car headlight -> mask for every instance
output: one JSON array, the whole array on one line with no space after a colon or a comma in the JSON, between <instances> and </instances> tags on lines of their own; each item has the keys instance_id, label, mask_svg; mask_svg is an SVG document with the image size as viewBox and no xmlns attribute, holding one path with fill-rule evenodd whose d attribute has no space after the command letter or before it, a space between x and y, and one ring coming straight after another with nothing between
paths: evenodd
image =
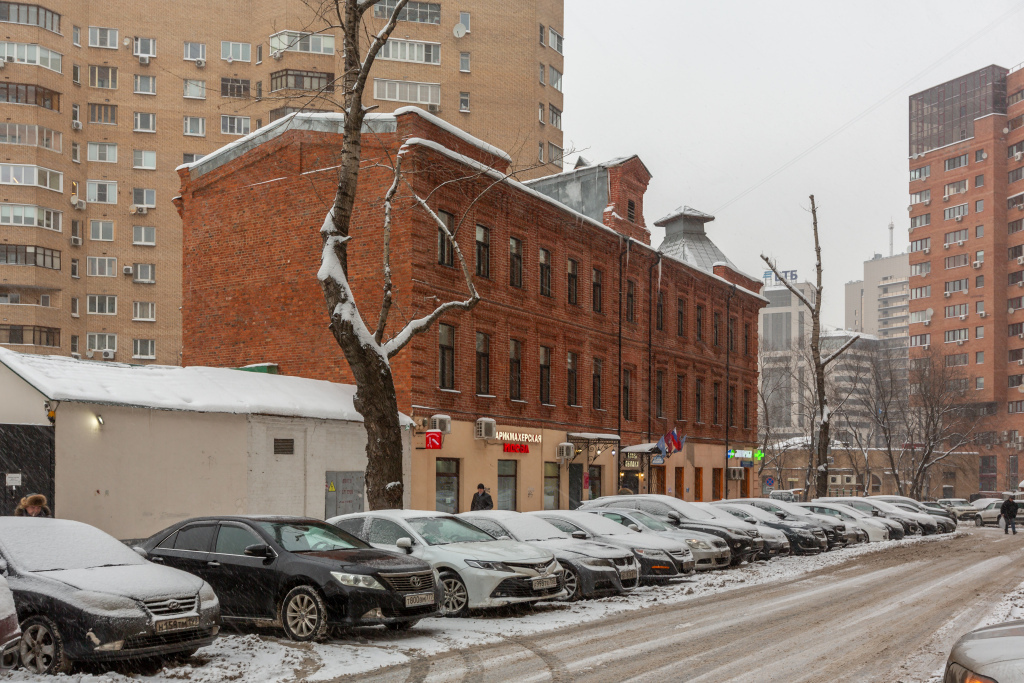
<instances>
[{"instance_id":1,"label":"car headlight","mask_svg":"<svg viewBox=\"0 0 1024 683\"><path fill-rule=\"evenodd\" d=\"M95 612L110 613L121 613L130 612L132 616L137 616L142 613L142 609L136 601L130 598L116 594L87 591L77 591L74 595L75 600L87 609Z\"/></svg>"},{"instance_id":2,"label":"car headlight","mask_svg":"<svg viewBox=\"0 0 1024 683\"><path fill-rule=\"evenodd\" d=\"M661 550L645 548L633 548L634 552L640 555L647 557L665 557L665 553Z\"/></svg>"},{"instance_id":3,"label":"car headlight","mask_svg":"<svg viewBox=\"0 0 1024 683\"><path fill-rule=\"evenodd\" d=\"M200 603L201 605L219 601L211 585L204 581L199 593Z\"/></svg>"},{"instance_id":4,"label":"car headlight","mask_svg":"<svg viewBox=\"0 0 1024 683\"><path fill-rule=\"evenodd\" d=\"M615 567L613 560L598 558L583 558L581 561L582 564L589 567L602 568Z\"/></svg>"},{"instance_id":5,"label":"car headlight","mask_svg":"<svg viewBox=\"0 0 1024 683\"><path fill-rule=\"evenodd\" d=\"M735 548L739 548L743 545L741 541L733 541L732 543L732 547Z\"/></svg>"},{"instance_id":6,"label":"car headlight","mask_svg":"<svg viewBox=\"0 0 1024 683\"><path fill-rule=\"evenodd\" d=\"M704 540L696 539L685 539L687 544L689 545L691 549L708 550L712 549L712 546Z\"/></svg>"},{"instance_id":7,"label":"car headlight","mask_svg":"<svg viewBox=\"0 0 1024 683\"><path fill-rule=\"evenodd\" d=\"M759 535L757 530L755 529L750 529L752 530L747 530L745 533L751 537L756 539Z\"/></svg>"},{"instance_id":8,"label":"car headlight","mask_svg":"<svg viewBox=\"0 0 1024 683\"><path fill-rule=\"evenodd\" d=\"M514 573L515 570L510 567L506 564L502 562L467 559L465 562L468 566L476 568L494 571Z\"/></svg>"},{"instance_id":9,"label":"car headlight","mask_svg":"<svg viewBox=\"0 0 1024 683\"><path fill-rule=\"evenodd\" d=\"M359 574L351 574L339 572L331 572L331 575L342 584L346 586L379 590L386 590L373 576Z\"/></svg>"}]
</instances>

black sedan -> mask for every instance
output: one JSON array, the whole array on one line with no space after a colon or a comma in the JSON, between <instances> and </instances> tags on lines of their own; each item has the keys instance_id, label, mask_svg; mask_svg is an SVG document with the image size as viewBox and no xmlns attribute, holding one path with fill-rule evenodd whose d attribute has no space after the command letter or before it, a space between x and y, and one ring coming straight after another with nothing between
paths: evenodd
<instances>
[{"instance_id":1,"label":"black sedan","mask_svg":"<svg viewBox=\"0 0 1024 683\"><path fill-rule=\"evenodd\" d=\"M422 618L439 614L440 590L435 573L427 563L407 556L375 549L339 528L317 520L299 517L240 516L195 518L177 524L147 539L141 546L152 561L187 571L206 580L219 596L224 620L279 627L294 641L320 640L331 626L355 626L383 624L394 630L409 628Z\"/></svg>"},{"instance_id":2,"label":"black sedan","mask_svg":"<svg viewBox=\"0 0 1024 683\"><path fill-rule=\"evenodd\" d=\"M23 633L19 649L21 665L34 674L68 673L76 661L89 662L168 657L189 657L198 649L212 643L219 630L220 606L212 587L199 578L171 568L152 565L123 544L97 528L75 521L21 517L0 517L0 571L6 575Z\"/></svg>"},{"instance_id":3,"label":"black sedan","mask_svg":"<svg viewBox=\"0 0 1024 683\"><path fill-rule=\"evenodd\" d=\"M779 530L789 539L792 554L818 554L827 550L827 540L823 531L806 523L798 521L786 521L773 514L754 506L739 503L734 504L723 501L712 504L739 518L754 524L762 525Z\"/></svg>"}]
</instances>

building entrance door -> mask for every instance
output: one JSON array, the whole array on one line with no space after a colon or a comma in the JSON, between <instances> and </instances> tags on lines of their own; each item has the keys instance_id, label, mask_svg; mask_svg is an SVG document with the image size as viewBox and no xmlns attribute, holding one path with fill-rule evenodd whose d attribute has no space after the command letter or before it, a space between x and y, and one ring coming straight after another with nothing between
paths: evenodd
<instances>
[{"instance_id":1,"label":"building entrance door","mask_svg":"<svg viewBox=\"0 0 1024 683\"><path fill-rule=\"evenodd\" d=\"M661 465L652 465L650 468L649 493L665 495L666 491L666 477L665 466Z\"/></svg>"},{"instance_id":2,"label":"building entrance door","mask_svg":"<svg viewBox=\"0 0 1024 683\"><path fill-rule=\"evenodd\" d=\"M679 467L674 470L674 496L682 500L684 498L685 472L685 467Z\"/></svg>"},{"instance_id":3,"label":"building entrance door","mask_svg":"<svg viewBox=\"0 0 1024 683\"><path fill-rule=\"evenodd\" d=\"M639 471L625 470L620 473L619 482L619 489L625 488L633 492L634 494L639 492Z\"/></svg>"},{"instance_id":4,"label":"building entrance door","mask_svg":"<svg viewBox=\"0 0 1024 683\"><path fill-rule=\"evenodd\" d=\"M325 518L329 518L340 515L364 511L364 471L326 471Z\"/></svg>"},{"instance_id":5,"label":"building entrance door","mask_svg":"<svg viewBox=\"0 0 1024 683\"><path fill-rule=\"evenodd\" d=\"M579 508L582 502L583 492L583 464L579 463L569 463L569 480L568 503L569 509L575 509Z\"/></svg>"}]
</instances>

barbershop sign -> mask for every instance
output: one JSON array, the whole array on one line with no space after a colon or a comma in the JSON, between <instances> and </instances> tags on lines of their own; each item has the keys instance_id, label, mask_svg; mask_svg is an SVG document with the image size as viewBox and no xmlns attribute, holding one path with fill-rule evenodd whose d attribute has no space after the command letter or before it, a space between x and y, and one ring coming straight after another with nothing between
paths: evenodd
<instances>
[{"instance_id":1,"label":"barbershop sign","mask_svg":"<svg viewBox=\"0 0 1024 683\"><path fill-rule=\"evenodd\" d=\"M518 453L525 454L530 452L529 447L530 443L540 444L542 439L541 434L517 431L497 431L496 436L497 440L502 443L503 453Z\"/></svg>"}]
</instances>

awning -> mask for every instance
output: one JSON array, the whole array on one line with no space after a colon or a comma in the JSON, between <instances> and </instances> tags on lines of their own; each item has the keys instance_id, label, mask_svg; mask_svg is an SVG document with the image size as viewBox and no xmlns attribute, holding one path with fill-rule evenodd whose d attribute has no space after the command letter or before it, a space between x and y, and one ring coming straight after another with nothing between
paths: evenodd
<instances>
[{"instance_id":1,"label":"awning","mask_svg":"<svg viewBox=\"0 0 1024 683\"><path fill-rule=\"evenodd\" d=\"M588 467L601 455L609 449L617 449L619 445L619 436L615 434L593 433L567 433L566 437L568 442L573 444L575 448L575 453L572 459L566 462L573 462L579 455L584 454Z\"/></svg>"},{"instance_id":2,"label":"awning","mask_svg":"<svg viewBox=\"0 0 1024 683\"><path fill-rule=\"evenodd\" d=\"M647 443L639 444L622 448L621 451L623 454L630 453L640 453L651 454L660 452L657 446L657 444L652 442L653 443Z\"/></svg>"}]
</instances>

